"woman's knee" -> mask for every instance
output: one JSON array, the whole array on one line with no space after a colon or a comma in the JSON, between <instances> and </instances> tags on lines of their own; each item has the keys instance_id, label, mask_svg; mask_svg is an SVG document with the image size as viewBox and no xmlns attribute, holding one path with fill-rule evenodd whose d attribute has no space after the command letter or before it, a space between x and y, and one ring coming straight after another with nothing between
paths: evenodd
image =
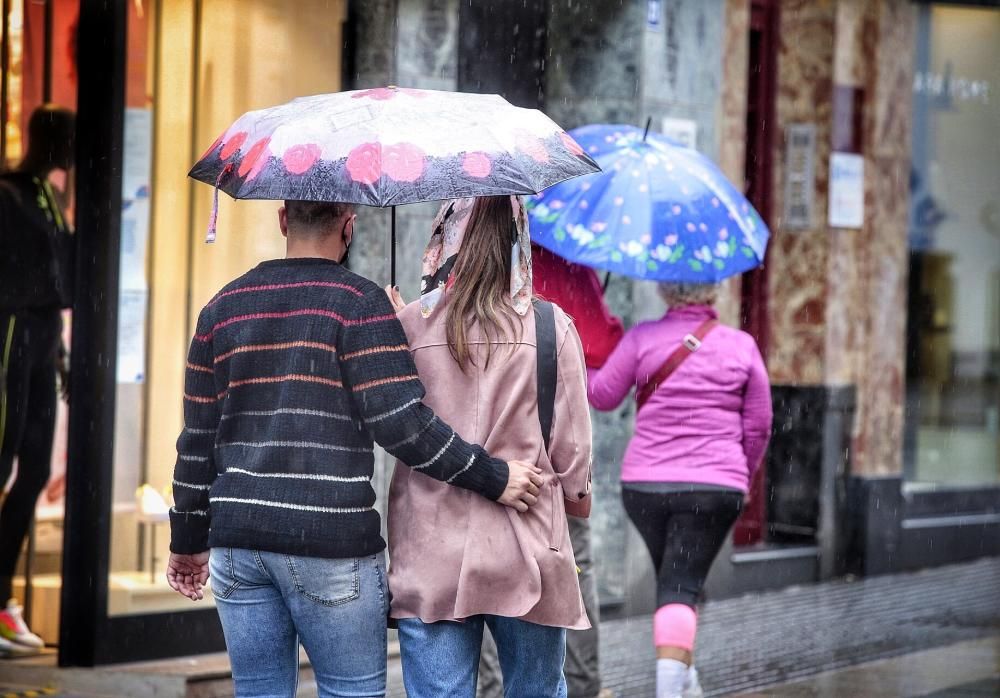
<instances>
[{"instance_id":1,"label":"woman's knee","mask_svg":"<svg viewBox=\"0 0 1000 698\"><path fill-rule=\"evenodd\" d=\"M689 651L693 650L697 627L697 613L693 605L682 603L668 603L659 607L654 616L654 644L658 647L678 647Z\"/></svg>"}]
</instances>

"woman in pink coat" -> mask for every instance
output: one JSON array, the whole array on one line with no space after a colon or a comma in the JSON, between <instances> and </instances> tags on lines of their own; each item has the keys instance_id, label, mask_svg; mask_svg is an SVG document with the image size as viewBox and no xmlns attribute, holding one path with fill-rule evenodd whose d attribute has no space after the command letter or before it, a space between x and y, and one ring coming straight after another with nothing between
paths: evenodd
<instances>
[{"instance_id":1,"label":"woman in pink coat","mask_svg":"<svg viewBox=\"0 0 1000 698\"><path fill-rule=\"evenodd\" d=\"M544 481L535 504L522 514L422 475L419 467L395 469L389 495L389 535L391 616L398 621L404 682L409 698L474 697L484 626L488 626L496 642L507 696L566 696L563 672L565 629L589 627L581 596L567 523L566 502L576 507L590 496L591 431L582 345L571 320L553 305L556 356L554 407L548 449L542 435L538 410L536 316L532 309L530 244L524 211L516 196L457 200L441 206L425 257L422 299L399 310L420 377L428 391L425 401L464 438L483 445L491 454L535 461Z\"/></svg>"},{"instance_id":2,"label":"woman in pink coat","mask_svg":"<svg viewBox=\"0 0 1000 698\"><path fill-rule=\"evenodd\" d=\"M598 410L616 409L634 386L645 399L637 411L634 433L622 463L622 495L625 509L649 550L657 577L657 606L653 624L657 656L657 698L687 698L702 695L692 660L697 621L695 606L710 568L740 512L753 474L762 461L770 434L772 411L768 376L754 339L742 331L718 324L713 304L717 287L703 284L661 284L660 292L670 309L662 319L637 325L628 331L602 368L590 375L589 399ZM683 359L665 379L658 372L675 352Z\"/></svg>"}]
</instances>

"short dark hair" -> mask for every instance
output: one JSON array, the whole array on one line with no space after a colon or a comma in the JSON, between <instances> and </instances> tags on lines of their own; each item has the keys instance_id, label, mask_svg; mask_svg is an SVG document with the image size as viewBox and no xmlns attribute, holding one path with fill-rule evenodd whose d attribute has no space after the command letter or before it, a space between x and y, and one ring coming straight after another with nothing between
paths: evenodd
<instances>
[{"instance_id":1,"label":"short dark hair","mask_svg":"<svg viewBox=\"0 0 1000 698\"><path fill-rule=\"evenodd\" d=\"M40 154L45 154L45 160L53 162L60 167L72 164L75 144L75 114L71 110L52 104L45 104L35 109L30 116L28 127L28 150Z\"/></svg>"},{"instance_id":2,"label":"short dark hair","mask_svg":"<svg viewBox=\"0 0 1000 698\"><path fill-rule=\"evenodd\" d=\"M292 200L284 201L288 226L291 228L312 230L316 231L328 229L339 220L351 215L353 208L352 204L337 202L327 202Z\"/></svg>"}]
</instances>

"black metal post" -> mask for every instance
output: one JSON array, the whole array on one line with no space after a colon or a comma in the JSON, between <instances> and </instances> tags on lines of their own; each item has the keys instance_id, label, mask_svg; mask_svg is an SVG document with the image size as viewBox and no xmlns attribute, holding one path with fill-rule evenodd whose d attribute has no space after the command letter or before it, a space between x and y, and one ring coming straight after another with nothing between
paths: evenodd
<instances>
[{"instance_id":1,"label":"black metal post","mask_svg":"<svg viewBox=\"0 0 1000 698\"><path fill-rule=\"evenodd\" d=\"M60 628L60 666L93 666L109 634L107 613L110 542L115 403L120 232L127 13L127 2L121 0L106 2L81 2L77 45L78 79L76 206L77 283L73 311L71 395L69 418L67 481Z\"/></svg>"}]
</instances>

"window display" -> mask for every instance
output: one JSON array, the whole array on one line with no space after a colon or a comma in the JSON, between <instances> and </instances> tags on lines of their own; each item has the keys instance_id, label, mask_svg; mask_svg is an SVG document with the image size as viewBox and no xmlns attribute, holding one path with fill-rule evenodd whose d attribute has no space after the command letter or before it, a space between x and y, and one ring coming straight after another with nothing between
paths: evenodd
<instances>
[{"instance_id":1,"label":"window display","mask_svg":"<svg viewBox=\"0 0 1000 698\"><path fill-rule=\"evenodd\" d=\"M1000 482L1000 142L995 134L1000 118L1000 11L924 4L918 10L913 97L910 245L906 469L909 481L966 485Z\"/></svg>"}]
</instances>

